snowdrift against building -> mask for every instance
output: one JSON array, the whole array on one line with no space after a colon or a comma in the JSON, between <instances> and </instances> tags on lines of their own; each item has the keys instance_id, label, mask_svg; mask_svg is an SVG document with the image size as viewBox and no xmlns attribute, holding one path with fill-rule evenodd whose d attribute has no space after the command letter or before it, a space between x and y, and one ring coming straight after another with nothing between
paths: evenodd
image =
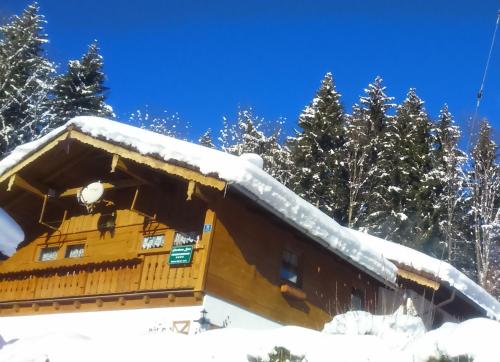
<instances>
[{"instance_id":1,"label":"snowdrift against building","mask_svg":"<svg viewBox=\"0 0 500 362\"><path fill-rule=\"evenodd\" d=\"M299 327L285 327L261 331L228 328L205 332L192 336L186 336L168 331L155 333L140 331L134 334L117 336L113 335L97 337L90 335L84 335L69 329L28 337L18 336L6 340L0 337L0 359L5 362L38 361L62 362L147 361L195 361L248 362L248 355L265 360L269 353L277 346L286 348L295 355L304 357L309 362L341 361L424 362L432 357L469 355L476 362L498 362L497 342L500 338L500 323L482 318L474 319L458 324L448 323L436 330L425 333L409 333L419 329L403 318L390 319L392 324L373 323L373 316L363 313L358 313L345 318L348 324L347 328L353 332L360 325L370 325L369 329L357 331L360 333L338 334L323 333ZM376 332L375 324L388 336L391 328L392 337L400 335L399 341L412 336L404 346L396 346ZM3 332L0 325L0 336Z\"/></svg>"}]
</instances>

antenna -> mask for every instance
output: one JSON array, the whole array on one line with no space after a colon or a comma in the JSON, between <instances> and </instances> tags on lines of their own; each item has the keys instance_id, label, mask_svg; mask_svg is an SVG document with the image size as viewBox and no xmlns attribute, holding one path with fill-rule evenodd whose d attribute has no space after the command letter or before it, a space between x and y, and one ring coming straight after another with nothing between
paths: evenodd
<instances>
[{"instance_id":1,"label":"antenna","mask_svg":"<svg viewBox=\"0 0 500 362\"><path fill-rule=\"evenodd\" d=\"M497 12L497 17L495 26L490 47L483 75L481 84L479 90L477 94L477 99L474 113L470 123L470 127L468 137L467 146L467 150L470 150L472 139L472 134L475 129L478 112L484 91L484 88L488 72L489 66L493 51L496 38L496 34L499 26L500 20L500 8Z\"/></svg>"}]
</instances>

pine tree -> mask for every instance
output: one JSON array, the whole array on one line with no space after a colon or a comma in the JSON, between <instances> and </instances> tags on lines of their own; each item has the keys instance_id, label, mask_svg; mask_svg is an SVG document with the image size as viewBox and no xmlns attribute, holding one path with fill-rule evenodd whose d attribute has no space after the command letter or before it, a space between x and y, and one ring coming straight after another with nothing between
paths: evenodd
<instances>
[{"instance_id":1,"label":"pine tree","mask_svg":"<svg viewBox=\"0 0 500 362\"><path fill-rule=\"evenodd\" d=\"M481 123L478 139L472 151L472 169L470 175L469 184L471 199L472 232L475 248L475 257L478 280L483 287L492 290L498 283L498 270L500 265L493 265L494 262L498 262L498 249L500 241L500 166L496 161L498 147L491 137L491 127L486 120Z\"/></svg>"},{"instance_id":2,"label":"pine tree","mask_svg":"<svg viewBox=\"0 0 500 362\"><path fill-rule=\"evenodd\" d=\"M43 33L44 17L40 15L38 5L34 3L26 8L20 16L14 16L9 23L4 26L0 27L0 156L4 155L18 145L30 141L46 131L50 126L50 109L48 101L53 81L52 76L55 71L54 64L44 56L43 45L48 42L47 37Z\"/></svg>"},{"instance_id":3,"label":"pine tree","mask_svg":"<svg viewBox=\"0 0 500 362\"><path fill-rule=\"evenodd\" d=\"M237 118L235 122L230 122L227 118L223 118L224 124L219 137L223 151L239 156L245 153L255 153L262 157L264 164L264 170L286 186L290 179L290 163L289 152L287 148L281 144L282 125L284 121L267 122L262 118L256 117L251 109L240 109L237 114Z\"/></svg>"},{"instance_id":4,"label":"pine tree","mask_svg":"<svg viewBox=\"0 0 500 362\"><path fill-rule=\"evenodd\" d=\"M216 148L212 138L212 131L210 127L199 139L198 142L199 144L206 147L215 149Z\"/></svg>"},{"instance_id":5,"label":"pine tree","mask_svg":"<svg viewBox=\"0 0 500 362\"><path fill-rule=\"evenodd\" d=\"M320 87L311 103L307 106L299 117L299 125L302 131L297 133L295 137L289 140L289 145L291 152L292 161L295 166L290 186L295 192L341 223L346 224L347 216L348 191L347 187L348 181L347 169L343 158L343 150L345 139L344 129L345 115L340 100L340 94L336 91L331 73L327 73L323 79Z\"/></svg>"},{"instance_id":6,"label":"pine tree","mask_svg":"<svg viewBox=\"0 0 500 362\"><path fill-rule=\"evenodd\" d=\"M405 100L397 109L396 115L387 125L387 129L384 133L380 151L378 155L378 168L375 176L377 183L372 194L367 222L368 229L377 235L398 242L429 252L433 251L433 244L436 240L435 216L433 207L435 200L433 191L438 180L433 172L431 124L423 106L424 102L417 96L414 89L410 89Z\"/></svg>"},{"instance_id":7,"label":"pine tree","mask_svg":"<svg viewBox=\"0 0 500 362\"><path fill-rule=\"evenodd\" d=\"M99 53L99 49L95 41L88 48L87 52L83 56L81 60L69 60L67 73L58 77L53 91L54 97L52 102L55 121L58 125L66 123L70 119L77 116L88 115L107 117L112 117L113 113L112 108L104 102L107 89L104 85L105 76L102 70L103 66L103 58Z\"/></svg>"},{"instance_id":8,"label":"pine tree","mask_svg":"<svg viewBox=\"0 0 500 362\"><path fill-rule=\"evenodd\" d=\"M447 104L441 109L435 129L434 171L433 172L439 181L436 186L435 193L437 201L435 205L436 215L435 223L439 226L439 238L444 245L445 251L444 255L446 259L462 269L466 264L463 259L467 248L465 231L463 227L466 209L464 188L465 186L465 179L463 168L467 158L464 152L458 149L458 144L460 137L460 132L459 127L454 124L453 117L449 110Z\"/></svg>"},{"instance_id":9,"label":"pine tree","mask_svg":"<svg viewBox=\"0 0 500 362\"><path fill-rule=\"evenodd\" d=\"M376 77L375 81L365 89L365 96L360 97L360 103L354 105L352 115L347 117L345 155L349 178L349 198L347 218L347 224L351 227L355 226L363 228L365 221L369 198L375 183L374 177L376 173L378 153L380 147L381 139L389 117L387 113L393 105L389 102L394 98L386 96L381 77Z\"/></svg>"}]
</instances>

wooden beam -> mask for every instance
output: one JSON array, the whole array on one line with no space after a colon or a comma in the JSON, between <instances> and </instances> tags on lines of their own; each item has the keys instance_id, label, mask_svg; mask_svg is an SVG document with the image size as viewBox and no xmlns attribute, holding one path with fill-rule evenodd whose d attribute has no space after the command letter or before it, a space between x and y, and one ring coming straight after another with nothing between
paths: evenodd
<instances>
[{"instance_id":1,"label":"wooden beam","mask_svg":"<svg viewBox=\"0 0 500 362\"><path fill-rule=\"evenodd\" d=\"M205 215L203 233L199 244L205 248L201 251L203 254L200 261L199 270L201 275L198 278L195 283L194 291L203 291L205 290L209 264L211 255L212 242L215 230L217 217L214 211L208 208Z\"/></svg>"},{"instance_id":2,"label":"wooden beam","mask_svg":"<svg viewBox=\"0 0 500 362\"><path fill-rule=\"evenodd\" d=\"M131 160L148 166L154 169L160 170L187 180L192 180L198 183L218 189L220 191L224 190L226 184L225 181L209 176L204 175L197 171L191 170L187 168L171 164L163 160L159 160L152 157L143 155L136 151L130 150L124 147L112 144L106 141L98 139L75 130L71 131L71 137L81 142L106 151L112 154L119 154L121 158Z\"/></svg>"},{"instance_id":3,"label":"wooden beam","mask_svg":"<svg viewBox=\"0 0 500 362\"><path fill-rule=\"evenodd\" d=\"M109 172L114 173L117 169L125 173L135 179L142 182L144 184L150 184L150 182L130 170L126 163L123 160L118 154L114 154L112 160L111 171Z\"/></svg>"},{"instance_id":4,"label":"wooden beam","mask_svg":"<svg viewBox=\"0 0 500 362\"><path fill-rule=\"evenodd\" d=\"M118 163L120 159L120 158L118 154L113 154L111 168L110 172L113 173L115 172L117 165L118 167Z\"/></svg>"},{"instance_id":5,"label":"wooden beam","mask_svg":"<svg viewBox=\"0 0 500 362\"><path fill-rule=\"evenodd\" d=\"M302 290L286 284L284 284L280 286L280 290L283 295L299 300L304 300L307 298L306 293Z\"/></svg>"},{"instance_id":6,"label":"wooden beam","mask_svg":"<svg viewBox=\"0 0 500 362\"><path fill-rule=\"evenodd\" d=\"M112 183L102 183L104 190L116 189L120 189L132 187L135 187L143 185L143 183L137 180L125 180L121 181ZM78 193L84 186L81 187L71 188L64 191L59 194L58 197L62 198L67 197L76 196Z\"/></svg>"},{"instance_id":7,"label":"wooden beam","mask_svg":"<svg viewBox=\"0 0 500 362\"><path fill-rule=\"evenodd\" d=\"M22 178L19 174L13 174L9 179L7 190L8 192L12 191L13 186L15 186L25 190L38 196L42 198L44 198L48 191L48 188L42 186L36 185L38 186L35 186ZM41 190L42 187L46 190L44 191Z\"/></svg>"},{"instance_id":8,"label":"wooden beam","mask_svg":"<svg viewBox=\"0 0 500 362\"><path fill-rule=\"evenodd\" d=\"M397 273L400 277L405 279L410 280L418 284L423 286L428 287L434 290L438 290L440 286L440 284L436 281L415 273L401 268L398 268L398 272Z\"/></svg>"},{"instance_id":9,"label":"wooden beam","mask_svg":"<svg viewBox=\"0 0 500 362\"><path fill-rule=\"evenodd\" d=\"M192 197L196 187L196 183L192 180L190 180L188 184L187 191L187 196L186 200L189 201L193 200L192 199Z\"/></svg>"}]
</instances>

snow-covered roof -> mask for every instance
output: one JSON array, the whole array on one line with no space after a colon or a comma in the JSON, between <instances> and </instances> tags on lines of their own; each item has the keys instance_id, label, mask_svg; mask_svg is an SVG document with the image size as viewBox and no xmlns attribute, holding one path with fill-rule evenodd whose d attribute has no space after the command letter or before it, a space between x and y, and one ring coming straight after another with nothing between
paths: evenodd
<instances>
[{"instance_id":1,"label":"snow-covered roof","mask_svg":"<svg viewBox=\"0 0 500 362\"><path fill-rule=\"evenodd\" d=\"M356 265L380 280L390 284L395 283L397 268L368 244L350 233L328 216L309 203L298 196L254 164L242 158L219 151L114 121L96 117L76 117L63 126L35 141L18 147L8 156L0 162L0 176L45 144L62 133L70 126L83 133L165 161L173 161L187 165L206 175L215 175L228 183L229 187L234 187L245 194L288 223L301 230L309 236L341 257Z\"/></svg>"},{"instance_id":2,"label":"snow-covered roof","mask_svg":"<svg viewBox=\"0 0 500 362\"><path fill-rule=\"evenodd\" d=\"M483 309L489 317L500 320L500 303L491 295L461 272L447 262L440 260L408 247L367 234L356 230L345 228L345 231L354 234L360 242L370 244L376 248L380 255L400 265L416 272L420 272L434 276L439 283L447 283Z\"/></svg>"}]
</instances>

